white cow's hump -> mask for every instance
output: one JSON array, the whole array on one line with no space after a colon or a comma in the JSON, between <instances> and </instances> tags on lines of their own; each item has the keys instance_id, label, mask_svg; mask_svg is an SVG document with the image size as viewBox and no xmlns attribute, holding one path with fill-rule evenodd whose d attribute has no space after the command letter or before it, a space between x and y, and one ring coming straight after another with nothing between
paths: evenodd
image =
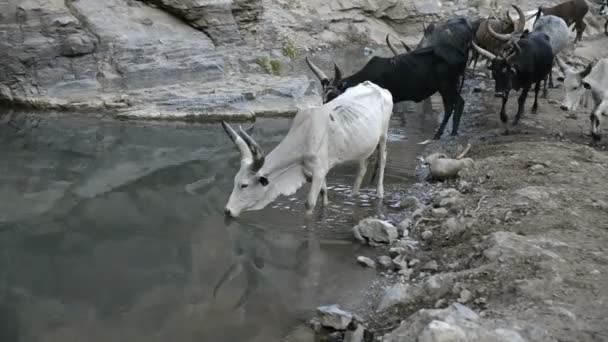
<instances>
[{"instance_id":1,"label":"white cow's hump","mask_svg":"<svg viewBox=\"0 0 608 342\"><path fill-rule=\"evenodd\" d=\"M591 81L595 83L599 86L604 89L608 89L608 58L605 58L598 61L596 65L586 79L587 81Z\"/></svg>"}]
</instances>

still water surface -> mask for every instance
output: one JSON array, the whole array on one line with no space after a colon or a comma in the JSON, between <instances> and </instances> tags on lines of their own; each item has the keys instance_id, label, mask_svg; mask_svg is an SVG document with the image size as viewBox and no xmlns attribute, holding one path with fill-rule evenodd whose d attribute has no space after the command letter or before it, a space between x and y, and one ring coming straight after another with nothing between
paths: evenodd
<instances>
[{"instance_id":1,"label":"still water surface","mask_svg":"<svg viewBox=\"0 0 608 342\"><path fill-rule=\"evenodd\" d=\"M413 182L419 142L430 136L436 124L433 116L411 111L405 120L395 114L391 127L384 203L376 202L374 187L367 185L360 198L349 197L357 166L347 165L333 170L328 178L330 205L324 210L317 210L314 219L307 221L302 213L306 187L293 196L280 198L262 211L244 213L240 219L226 222L222 214L239 162L238 152L218 124L200 125L142 123L44 115L38 126L0 124L0 342L61 341L127 341L131 342L170 341L280 341L319 304L338 303L346 307L358 305L375 272L358 266L353 260L363 247L351 242L350 228L365 216L391 211L398 192ZM282 139L291 124L289 119L263 119L256 122L253 135L267 152Z\"/></svg>"}]
</instances>

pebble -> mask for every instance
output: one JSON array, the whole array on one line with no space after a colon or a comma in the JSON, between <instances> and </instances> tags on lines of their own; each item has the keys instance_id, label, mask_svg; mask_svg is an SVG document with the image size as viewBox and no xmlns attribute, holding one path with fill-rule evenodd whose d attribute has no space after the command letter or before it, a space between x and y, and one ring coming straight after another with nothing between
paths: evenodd
<instances>
[{"instance_id":1,"label":"pebble","mask_svg":"<svg viewBox=\"0 0 608 342\"><path fill-rule=\"evenodd\" d=\"M400 270L407 269L407 261L404 255L400 255L393 259L392 262L396 268Z\"/></svg>"},{"instance_id":2,"label":"pebble","mask_svg":"<svg viewBox=\"0 0 608 342\"><path fill-rule=\"evenodd\" d=\"M357 258L357 262L363 266L369 267L371 268L375 268L376 266L375 262L371 259L367 257L363 256L358 256Z\"/></svg>"},{"instance_id":3,"label":"pebble","mask_svg":"<svg viewBox=\"0 0 608 342\"><path fill-rule=\"evenodd\" d=\"M434 308L438 309L439 308L445 307L447 303L447 300L445 298L441 298L443 299L439 299L434 305Z\"/></svg>"},{"instance_id":4,"label":"pebble","mask_svg":"<svg viewBox=\"0 0 608 342\"><path fill-rule=\"evenodd\" d=\"M392 259L388 256L384 255L377 257L377 264L384 268L391 268L393 265Z\"/></svg>"},{"instance_id":5,"label":"pebble","mask_svg":"<svg viewBox=\"0 0 608 342\"><path fill-rule=\"evenodd\" d=\"M536 165L533 165L529 168L533 171L537 171L541 170L545 168L544 166L539 164L534 164Z\"/></svg>"},{"instance_id":6,"label":"pebble","mask_svg":"<svg viewBox=\"0 0 608 342\"><path fill-rule=\"evenodd\" d=\"M413 267L417 265L420 261L419 259L413 259L409 261L408 265L409 267Z\"/></svg>"},{"instance_id":7,"label":"pebble","mask_svg":"<svg viewBox=\"0 0 608 342\"><path fill-rule=\"evenodd\" d=\"M439 208L433 208L432 211L433 216L438 217L444 217L448 215L448 210L445 208L441 207Z\"/></svg>"},{"instance_id":8,"label":"pebble","mask_svg":"<svg viewBox=\"0 0 608 342\"><path fill-rule=\"evenodd\" d=\"M389 249L389 255L394 258L395 257L396 257L407 252L407 251L405 248L401 247L393 247Z\"/></svg>"},{"instance_id":9,"label":"pebble","mask_svg":"<svg viewBox=\"0 0 608 342\"><path fill-rule=\"evenodd\" d=\"M468 302L472 299L472 294L469 290L465 289L463 289L460 293L460 297L458 298L458 302L462 304L464 304Z\"/></svg>"},{"instance_id":10,"label":"pebble","mask_svg":"<svg viewBox=\"0 0 608 342\"><path fill-rule=\"evenodd\" d=\"M319 321L322 326L332 328L336 330L345 330L351 322L354 316L349 312L343 310L337 305L331 305L329 306L322 306L317 308L317 314L319 318Z\"/></svg>"},{"instance_id":11,"label":"pebble","mask_svg":"<svg viewBox=\"0 0 608 342\"><path fill-rule=\"evenodd\" d=\"M433 260L432 260L422 265L421 270L428 271L432 271L434 272L438 270L438 265L437 261Z\"/></svg>"},{"instance_id":12,"label":"pebble","mask_svg":"<svg viewBox=\"0 0 608 342\"><path fill-rule=\"evenodd\" d=\"M425 230L421 235L422 239L425 240L429 240L433 235L434 234L430 231L429 230Z\"/></svg>"}]
</instances>

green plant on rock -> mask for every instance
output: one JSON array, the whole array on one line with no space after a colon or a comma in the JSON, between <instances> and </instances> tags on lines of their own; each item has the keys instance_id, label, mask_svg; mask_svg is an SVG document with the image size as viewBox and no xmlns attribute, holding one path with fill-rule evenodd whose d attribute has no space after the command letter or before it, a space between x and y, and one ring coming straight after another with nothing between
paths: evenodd
<instances>
[{"instance_id":1,"label":"green plant on rock","mask_svg":"<svg viewBox=\"0 0 608 342\"><path fill-rule=\"evenodd\" d=\"M258 57L256 60L256 64L260 65L268 74L275 75L275 76L280 74L281 70L281 65L280 61L276 60L271 60L270 58L266 57Z\"/></svg>"},{"instance_id":2,"label":"green plant on rock","mask_svg":"<svg viewBox=\"0 0 608 342\"><path fill-rule=\"evenodd\" d=\"M293 60L293 59L297 58L298 55L298 51L294 44L291 40L287 39L283 44L282 52L284 56L288 57Z\"/></svg>"}]
</instances>

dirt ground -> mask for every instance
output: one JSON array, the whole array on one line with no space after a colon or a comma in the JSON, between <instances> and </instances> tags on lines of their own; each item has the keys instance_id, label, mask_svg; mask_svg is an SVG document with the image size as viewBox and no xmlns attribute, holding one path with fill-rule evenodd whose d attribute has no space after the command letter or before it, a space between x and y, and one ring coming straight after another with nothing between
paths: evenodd
<instances>
[{"instance_id":1,"label":"dirt ground","mask_svg":"<svg viewBox=\"0 0 608 342\"><path fill-rule=\"evenodd\" d=\"M534 93L529 94L523 119L519 126L506 135L499 119L500 101L492 96L493 81L477 76L487 84L480 93L468 93L467 103L478 101L488 110L464 114L465 127L460 137L429 143L428 152L444 151L453 156L469 142L473 145L467 156L475 159L476 167L464 173L460 179L433 183L433 197L420 218L413 217L409 237L422 243L420 249L406 255L407 260L418 260L405 283L411 285L412 295L394 308L374 316L369 324L377 337L392 330L406 317L423 308L442 308L459 301L480 313L481 317L495 321L507 321L514 325L531 327L526 336L533 341L608 341L608 181L608 131L604 122L604 141L590 147L589 124L589 109L581 108L576 113L567 113L558 108L564 92L561 88L549 89L549 99L539 99L539 114L530 114ZM576 61L608 56L608 37L601 37L580 43L575 49ZM456 188L461 194L446 214L436 212L441 190ZM511 121L516 111L518 93L511 93L507 112ZM423 270L421 266L433 259L437 264L437 269ZM428 285L431 278L440 283L431 290Z\"/></svg>"}]
</instances>

